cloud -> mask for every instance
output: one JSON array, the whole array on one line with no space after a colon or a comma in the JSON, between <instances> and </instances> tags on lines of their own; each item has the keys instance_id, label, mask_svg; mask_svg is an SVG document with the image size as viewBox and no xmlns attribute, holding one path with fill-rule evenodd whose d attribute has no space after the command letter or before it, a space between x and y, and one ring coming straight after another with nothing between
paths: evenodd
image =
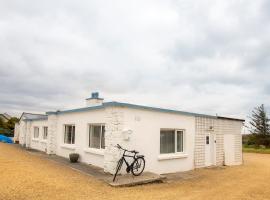
<instances>
[{"instance_id":1,"label":"cloud","mask_svg":"<svg viewBox=\"0 0 270 200\"><path fill-rule=\"evenodd\" d=\"M214 0L193 1L181 0L160 1L154 0L133 2L121 0L112 2L104 1L32 1L27 2L15 1L0 1L0 112L7 112L16 113L24 111L42 112L55 109L64 109L83 106L85 98L89 96L92 91L100 91L106 100L114 100L154 106L158 106L211 114L221 114L230 116L245 117L253 107L262 103L267 104L270 99L268 75L270 71L269 65L270 27L269 2L265 0L252 1Z\"/></svg>"}]
</instances>

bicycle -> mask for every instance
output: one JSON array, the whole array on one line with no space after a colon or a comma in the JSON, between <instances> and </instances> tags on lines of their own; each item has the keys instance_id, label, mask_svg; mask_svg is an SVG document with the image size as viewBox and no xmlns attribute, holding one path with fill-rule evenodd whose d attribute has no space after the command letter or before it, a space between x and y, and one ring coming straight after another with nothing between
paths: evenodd
<instances>
[{"instance_id":1,"label":"bicycle","mask_svg":"<svg viewBox=\"0 0 270 200\"><path fill-rule=\"evenodd\" d=\"M114 183L115 179L123 164L124 161L127 167L126 170L127 173L129 173L131 172L134 176L138 176L141 175L144 170L145 166L145 160L143 155L136 155L140 152L134 151L136 150L130 151L128 150L123 148L118 144L117 143L117 148L124 151L122 155L122 156L118 162L116 169L116 171L114 175L113 181ZM126 157L134 158L133 159L133 161L130 165L125 158ZM126 152L131 153L134 155L126 155Z\"/></svg>"}]
</instances>

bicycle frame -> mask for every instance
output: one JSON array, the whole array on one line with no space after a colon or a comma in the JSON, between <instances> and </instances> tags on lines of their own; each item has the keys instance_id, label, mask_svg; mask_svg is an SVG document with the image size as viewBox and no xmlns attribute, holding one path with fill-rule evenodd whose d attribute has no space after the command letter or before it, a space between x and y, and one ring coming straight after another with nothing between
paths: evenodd
<instances>
[{"instance_id":1,"label":"bicycle frame","mask_svg":"<svg viewBox=\"0 0 270 200\"><path fill-rule=\"evenodd\" d=\"M129 173L135 162L137 158L136 155L140 152L138 152L134 150L132 151L128 151L127 149L123 149L119 144L116 146L119 150L120 149L124 151L121 158L118 162L118 163L122 163L121 164L118 169L118 166L117 169L113 179L113 183L114 182L118 172L122 167L124 161L127 167L126 169L127 173ZM129 163L126 159L127 157L132 158L133 158L133 160L130 165ZM134 155L126 155L126 152L131 153Z\"/></svg>"},{"instance_id":2,"label":"bicycle frame","mask_svg":"<svg viewBox=\"0 0 270 200\"><path fill-rule=\"evenodd\" d=\"M132 166L135 161L136 155L138 153L134 153L134 155L126 155L126 152L132 153L132 152L124 150L124 152L121 159L124 161L128 169ZM125 158L126 157L133 158L134 159L132 163L130 165L128 162Z\"/></svg>"}]
</instances>

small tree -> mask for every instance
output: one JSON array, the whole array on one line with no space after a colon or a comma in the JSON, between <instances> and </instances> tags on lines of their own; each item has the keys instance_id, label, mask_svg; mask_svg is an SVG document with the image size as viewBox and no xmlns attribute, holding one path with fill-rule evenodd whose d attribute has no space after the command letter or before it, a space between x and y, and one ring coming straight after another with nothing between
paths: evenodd
<instances>
[{"instance_id":1,"label":"small tree","mask_svg":"<svg viewBox=\"0 0 270 200\"><path fill-rule=\"evenodd\" d=\"M6 125L5 124L2 118L0 116L0 128L2 128Z\"/></svg>"},{"instance_id":2,"label":"small tree","mask_svg":"<svg viewBox=\"0 0 270 200\"><path fill-rule=\"evenodd\" d=\"M255 108L252 112L252 116L250 117L251 121L248 123L250 123L250 127L249 128L251 133L254 134L264 136L268 136L270 135L270 131L269 118L268 118L263 104L260 106Z\"/></svg>"},{"instance_id":3,"label":"small tree","mask_svg":"<svg viewBox=\"0 0 270 200\"><path fill-rule=\"evenodd\" d=\"M6 125L8 129L13 131L15 126L15 122L16 124L19 120L19 119L15 117L11 117L13 118L9 119L7 123L6 124Z\"/></svg>"}]
</instances>

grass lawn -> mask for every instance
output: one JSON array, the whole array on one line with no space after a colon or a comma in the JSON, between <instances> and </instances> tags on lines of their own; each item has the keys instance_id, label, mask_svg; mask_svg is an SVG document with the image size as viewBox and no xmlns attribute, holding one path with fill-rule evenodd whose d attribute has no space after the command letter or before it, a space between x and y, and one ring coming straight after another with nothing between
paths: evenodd
<instances>
[{"instance_id":1,"label":"grass lawn","mask_svg":"<svg viewBox=\"0 0 270 200\"><path fill-rule=\"evenodd\" d=\"M257 153L266 154L270 154L270 148L257 148L247 147L243 147L243 152L252 153Z\"/></svg>"}]
</instances>

